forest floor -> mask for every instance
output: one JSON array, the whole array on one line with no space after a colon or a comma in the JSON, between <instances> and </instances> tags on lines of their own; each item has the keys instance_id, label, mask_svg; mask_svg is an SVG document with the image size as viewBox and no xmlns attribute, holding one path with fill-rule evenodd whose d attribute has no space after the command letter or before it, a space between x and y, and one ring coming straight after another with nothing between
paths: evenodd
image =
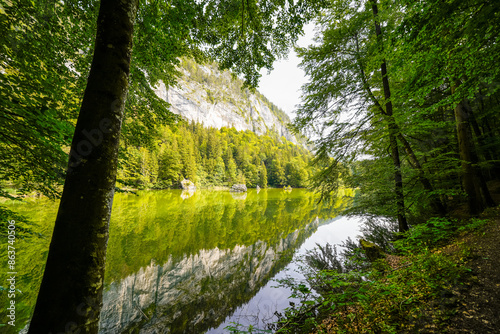
<instances>
[{"instance_id":1,"label":"forest floor","mask_svg":"<svg viewBox=\"0 0 500 334\"><path fill-rule=\"evenodd\" d=\"M436 268L434 272L448 279L438 289L437 294L433 294L430 299L423 299L423 304L415 308L420 314L412 319L406 318L392 329L399 328L398 333L433 333L437 334L446 333L460 333L481 334L500 333L500 206L486 209L480 216L473 219L466 214L465 206L457 206L449 216L461 226L472 224L477 227L467 229L454 237L445 244L432 249L432 253L442 254L456 264L458 276L454 275L442 275L449 267ZM330 317L322 321L322 330L313 333L337 333L334 317ZM388 256L385 261L396 271L404 257ZM495 203L500 204L500 183L494 185L491 190ZM362 331L352 328L348 333L370 333L364 323ZM414 282L402 283L411 286ZM374 313L378 312L374 303ZM379 330L373 333L384 333Z\"/></svg>"},{"instance_id":2,"label":"forest floor","mask_svg":"<svg viewBox=\"0 0 500 334\"><path fill-rule=\"evenodd\" d=\"M442 250L453 256L458 253L458 248L469 250L465 266L470 269L470 273L463 283L446 296L441 302L455 308L455 313L447 322L446 333L500 333L500 207L496 207L485 212L481 218L489 219L490 223L484 226L479 230L460 237Z\"/></svg>"},{"instance_id":3,"label":"forest floor","mask_svg":"<svg viewBox=\"0 0 500 334\"><path fill-rule=\"evenodd\" d=\"M436 301L442 309L447 308L452 315L447 319L443 319L442 326L437 327L429 323L420 333L466 333L477 334L500 333L500 206L486 210L479 218L490 221L478 230L460 236L448 245L442 248L442 252L457 258L466 255L464 266L470 270L460 283L455 285L451 290L443 294L442 299ZM492 188L492 195L496 203L500 203L500 186L496 183ZM455 216L463 218L463 210L455 210Z\"/></svg>"}]
</instances>

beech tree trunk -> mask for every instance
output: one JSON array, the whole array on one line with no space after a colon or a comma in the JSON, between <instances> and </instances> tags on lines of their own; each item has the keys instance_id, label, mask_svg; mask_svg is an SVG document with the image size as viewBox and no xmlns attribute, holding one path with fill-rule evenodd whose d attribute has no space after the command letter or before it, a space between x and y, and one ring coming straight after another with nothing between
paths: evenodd
<instances>
[{"instance_id":1,"label":"beech tree trunk","mask_svg":"<svg viewBox=\"0 0 500 334\"><path fill-rule=\"evenodd\" d=\"M405 214L404 196L403 189L403 184L400 159L397 139L398 129L397 125L393 116L393 109L389 82L387 74L387 67L385 59L384 59L381 65L381 71L385 103L385 113L388 124L388 129L390 148L394 169L395 194L396 200L398 227L400 232L408 231L408 226ZM381 37L382 33L380 24L378 20L378 9L376 0L371 0L374 17L376 35L381 49L382 51L382 42Z\"/></svg>"},{"instance_id":2,"label":"beech tree trunk","mask_svg":"<svg viewBox=\"0 0 500 334\"><path fill-rule=\"evenodd\" d=\"M429 180L425 175L424 171L411 146L402 133L400 129L394 121L395 128L397 131L397 137L403 146L410 160L411 166L418 172L419 180L423 186L431 195L431 205L435 211L441 215L446 215L446 208L437 195L433 194L434 190ZM366 79L365 73L359 54L359 48L358 39L356 35L356 43L357 59L360 70L360 72L364 87L372 101L380 111L382 115L387 117L388 115L385 109L381 105L373 93ZM390 109L392 120L392 104ZM389 95L390 97L390 90Z\"/></svg>"},{"instance_id":3,"label":"beech tree trunk","mask_svg":"<svg viewBox=\"0 0 500 334\"><path fill-rule=\"evenodd\" d=\"M100 313L102 305L102 295L109 222L115 186L119 140L127 92L132 46L133 27L139 0L101 0L93 59L89 76L71 147L67 175L53 233L43 279L29 330L29 334L66 333L97 333Z\"/></svg>"},{"instance_id":4,"label":"beech tree trunk","mask_svg":"<svg viewBox=\"0 0 500 334\"><path fill-rule=\"evenodd\" d=\"M418 177L425 190L429 192L431 197L431 206L433 210L443 216L447 213L446 207L445 206L436 194L433 194L434 189L431 183L427 177L426 177L423 169L410 144L398 129L398 138L402 144L410 160L412 166L418 173Z\"/></svg>"},{"instance_id":5,"label":"beech tree trunk","mask_svg":"<svg viewBox=\"0 0 500 334\"><path fill-rule=\"evenodd\" d=\"M468 208L471 215L476 215L483 211L484 207L480 192L478 183L476 180L473 163L473 148L472 137L468 121L468 117L466 109L462 101L457 104L454 110L457 130L457 134L461 163L463 187L467 195ZM452 94L455 90L455 87L452 88Z\"/></svg>"}]
</instances>

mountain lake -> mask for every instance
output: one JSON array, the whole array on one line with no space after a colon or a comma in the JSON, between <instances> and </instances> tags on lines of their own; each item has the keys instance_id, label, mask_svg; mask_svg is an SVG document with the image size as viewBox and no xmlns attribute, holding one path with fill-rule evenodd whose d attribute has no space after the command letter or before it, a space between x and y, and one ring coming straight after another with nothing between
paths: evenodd
<instances>
[{"instance_id":1,"label":"mountain lake","mask_svg":"<svg viewBox=\"0 0 500 334\"><path fill-rule=\"evenodd\" d=\"M294 260L319 244L339 244L348 237L355 238L359 231L359 221L354 218L336 217L336 213L344 203L340 198L318 204L318 196L313 192L303 189L284 190L280 189L251 189L245 193L234 193L227 191L198 190L191 193L179 190L140 191L136 193L116 193L114 200L107 254L105 284L99 333L212 333L229 333L223 328L236 323L265 329L265 324L277 319L274 312L282 312L290 303L290 292L274 280L288 277L301 278ZM58 201L28 198L21 202L6 201L0 204L29 218L32 224L30 228L35 233L24 238L18 237L16 244L17 294L16 301L16 327L13 333L24 332L33 311L58 207ZM6 283L2 283L1 303L6 306L7 298ZM6 320L6 308L1 308L0 317ZM7 259L6 248L2 246L1 257Z\"/></svg>"}]
</instances>

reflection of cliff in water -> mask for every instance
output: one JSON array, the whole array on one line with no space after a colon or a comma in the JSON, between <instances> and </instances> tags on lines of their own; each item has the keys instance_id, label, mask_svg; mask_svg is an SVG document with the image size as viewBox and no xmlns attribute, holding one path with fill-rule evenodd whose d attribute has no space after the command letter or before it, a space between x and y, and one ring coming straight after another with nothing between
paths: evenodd
<instances>
[{"instance_id":1,"label":"reflection of cliff in water","mask_svg":"<svg viewBox=\"0 0 500 334\"><path fill-rule=\"evenodd\" d=\"M202 333L211 328L216 327L239 306L247 302L278 272L288 264L294 251L317 229L320 221L316 220L303 229L293 232L272 246L260 241L250 246L237 246L230 250L213 249L200 251L177 262L171 259L163 265L152 264L118 282L111 283L105 290L100 327L100 333L135 333L139 328L141 333Z\"/></svg>"}]
</instances>

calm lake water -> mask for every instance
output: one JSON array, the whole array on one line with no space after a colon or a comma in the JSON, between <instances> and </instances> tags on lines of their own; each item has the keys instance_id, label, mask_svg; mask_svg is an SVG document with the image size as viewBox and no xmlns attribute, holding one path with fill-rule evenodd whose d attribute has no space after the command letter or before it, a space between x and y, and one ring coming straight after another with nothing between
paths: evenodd
<instances>
[{"instance_id":1,"label":"calm lake water","mask_svg":"<svg viewBox=\"0 0 500 334\"><path fill-rule=\"evenodd\" d=\"M274 288L277 284L274 279L290 276L299 277L292 259L315 247L316 243L324 244L328 242L338 244L349 236L354 237L358 231L358 221L335 216L336 209L343 205L340 199L317 205L317 197L311 192L299 189L288 192L280 189L252 190L245 194L235 194L224 191L199 191L190 194L177 190L140 192L136 194L116 194L110 226L101 326L101 333L225 333L224 328L232 322L263 327L265 322L273 319L274 311L282 311L289 303L289 291L283 288ZM20 293L16 298L16 333L26 326L34 307L47 253L58 203L41 199L19 203L5 202L8 208L26 216L34 223L32 229L41 235L18 240L16 244L17 287ZM7 305L6 291L1 288L0 305ZM6 310L2 306L0 313L2 323L6 323ZM4 246L1 253L2 259L6 258Z\"/></svg>"}]
</instances>

